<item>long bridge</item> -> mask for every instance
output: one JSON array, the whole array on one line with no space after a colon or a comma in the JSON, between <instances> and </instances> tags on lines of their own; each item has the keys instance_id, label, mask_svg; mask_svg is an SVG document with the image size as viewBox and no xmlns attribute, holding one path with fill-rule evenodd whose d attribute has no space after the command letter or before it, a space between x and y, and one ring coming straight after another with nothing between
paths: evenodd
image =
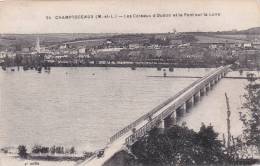
<instances>
[{"instance_id":1,"label":"long bridge","mask_svg":"<svg viewBox=\"0 0 260 166\"><path fill-rule=\"evenodd\" d=\"M196 103L200 100L201 96L203 96L216 84L224 77L229 70L230 66L222 66L210 72L203 77L197 80L188 86L153 109L119 131L112 136L104 150L104 153L102 157L97 157L97 155L94 155L79 165L94 166L99 166L103 165L115 154L121 150L129 145L132 145L138 138L143 136L154 127L167 128L172 126L176 124L179 119Z\"/></svg>"}]
</instances>

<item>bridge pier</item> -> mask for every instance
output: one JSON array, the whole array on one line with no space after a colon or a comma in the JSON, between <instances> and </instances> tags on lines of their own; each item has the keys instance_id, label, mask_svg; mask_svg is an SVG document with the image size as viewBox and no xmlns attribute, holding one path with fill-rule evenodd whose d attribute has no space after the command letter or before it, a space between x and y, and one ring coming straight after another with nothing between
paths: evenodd
<instances>
[{"instance_id":1,"label":"bridge pier","mask_svg":"<svg viewBox=\"0 0 260 166\"><path fill-rule=\"evenodd\" d=\"M209 82L208 85L207 85L209 90L211 90L211 84Z\"/></svg>"},{"instance_id":2,"label":"bridge pier","mask_svg":"<svg viewBox=\"0 0 260 166\"><path fill-rule=\"evenodd\" d=\"M211 88L212 90L215 84L215 80L212 80L210 83Z\"/></svg>"},{"instance_id":3,"label":"bridge pier","mask_svg":"<svg viewBox=\"0 0 260 166\"><path fill-rule=\"evenodd\" d=\"M184 117L185 112L186 114L186 110L187 106L186 108L186 103L187 102L183 103L183 105L176 109L176 119L179 120L183 115Z\"/></svg>"},{"instance_id":4,"label":"bridge pier","mask_svg":"<svg viewBox=\"0 0 260 166\"><path fill-rule=\"evenodd\" d=\"M186 109L188 113L190 111L188 110L194 106L195 98L193 95L188 101L187 99L186 106L187 108Z\"/></svg>"},{"instance_id":5,"label":"bridge pier","mask_svg":"<svg viewBox=\"0 0 260 166\"><path fill-rule=\"evenodd\" d=\"M185 101L184 104L182 106L184 114L187 112L187 105Z\"/></svg>"},{"instance_id":6,"label":"bridge pier","mask_svg":"<svg viewBox=\"0 0 260 166\"><path fill-rule=\"evenodd\" d=\"M210 85L208 84L205 85L206 92L205 90L206 94L205 92L206 96L207 94L210 89Z\"/></svg>"},{"instance_id":7,"label":"bridge pier","mask_svg":"<svg viewBox=\"0 0 260 166\"><path fill-rule=\"evenodd\" d=\"M191 106L192 108L194 105L195 101L195 97L193 95L190 100Z\"/></svg>"},{"instance_id":8,"label":"bridge pier","mask_svg":"<svg viewBox=\"0 0 260 166\"><path fill-rule=\"evenodd\" d=\"M222 73L222 78L226 77L225 76L225 72Z\"/></svg>"},{"instance_id":9,"label":"bridge pier","mask_svg":"<svg viewBox=\"0 0 260 166\"><path fill-rule=\"evenodd\" d=\"M213 87L215 84L215 80L213 78L212 83Z\"/></svg>"},{"instance_id":10,"label":"bridge pier","mask_svg":"<svg viewBox=\"0 0 260 166\"><path fill-rule=\"evenodd\" d=\"M224 78L226 76L228 72L226 70L224 73Z\"/></svg>"},{"instance_id":11,"label":"bridge pier","mask_svg":"<svg viewBox=\"0 0 260 166\"><path fill-rule=\"evenodd\" d=\"M201 96L205 96L207 92L206 86L205 86L200 90L201 92Z\"/></svg>"},{"instance_id":12,"label":"bridge pier","mask_svg":"<svg viewBox=\"0 0 260 166\"><path fill-rule=\"evenodd\" d=\"M216 77L216 82L220 81L219 80L219 76Z\"/></svg>"},{"instance_id":13,"label":"bridge pier","mask_svg":"<svg viewBox=\"0 0 260 166\"><path fill-rule=\"evenodd\" d=\"M166 120L162 119L159 121L158 128L165 128L165 121Z\"/></svg>"},{"instance_id":14,"label":"bridge pier","mask_svg":"<svg viewBox=\"0 0 260 166\"><path fill-rule=\"evenodd\" d=\"M194 96L194 102L195 104L200 101L201 97L201 92L199 90Z\"/></svg>"},{"instance_id":15,"label":"bridge pier","mask_svg":"<svg viewBox=\"0 0 260 166\"><path fill-rule=\"evenodd\" d=\"M195 97L193 95L191 99L192 106L194 106L195 101Z\"/></svg>"},{"instance_id":16,"label":"bridge pier","mask_svg":"<svg viewBox=\"0 0 260 166\"><path fill-rule=\"evenodd\" d=\"M173 111L173 113L165 118L164 121L164 127L167 128L172 127L170 126L176 125L176 120L177 122L176 117L176 111L177 110Z\"/></svg>"},{"instance_id":17,"label":"bridge pier","mask_svg":"<svg viewBox=\"0 0 260 166\"><path fill-rule=\"evenodd\" d=\"M219 75L218 76L218 80L222 79L221 78L221 74Z\"/></svg>"}]
</instances>

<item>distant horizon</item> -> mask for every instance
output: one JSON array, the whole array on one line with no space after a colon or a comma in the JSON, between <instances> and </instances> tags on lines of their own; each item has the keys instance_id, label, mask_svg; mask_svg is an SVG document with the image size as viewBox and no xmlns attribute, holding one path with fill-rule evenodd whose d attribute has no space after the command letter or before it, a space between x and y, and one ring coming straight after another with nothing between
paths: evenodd
<instances>
[{"instance_id":1,"label":"distant horizon","mask_svg":"<svg viewBox=\"0 0 260 166\"><path fill-rule=\"evenodd\" d=\"M114 32L109 33L103 32L96 33L86 32L64 32L58 33L60 32L43 33L0 33L0 35L40 35L57 34L161 34L174 33L170 31L168 32L155 32L151 33L139 32L141 33L135 32L130 32L126 33L122 32L123 33L117 32L112 33ZM253 27L245 29L234 29L219 31L177 31L177 33L214 33L231 32L235 32L233 33L239 32L237 33L241 32L256 28L259 28L259 35L260 33L260 26L258 27ZM234 31L235 30L237 31Z\"/></svg>"}]
</instances>

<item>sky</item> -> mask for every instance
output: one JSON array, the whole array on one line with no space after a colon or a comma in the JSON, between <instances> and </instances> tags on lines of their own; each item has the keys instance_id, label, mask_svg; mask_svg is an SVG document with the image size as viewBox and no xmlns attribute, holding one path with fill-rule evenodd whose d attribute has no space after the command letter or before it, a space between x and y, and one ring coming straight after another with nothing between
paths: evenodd
<instances>
[{"instance_id":1,"label":"sky","mask_svg":"<svg viewBox=\"0 0 260 166\"><path fill-rule=\"evenodd\" d=\"M52 1L45 0L23 1L22 0L16 1L11 0L3 1L0 2L0 33L16 33L20 34L29 33L164 33L173 31L175 29L180 32L191 31L219 31L236 29L240 30L255 27L260 27L260 0L171 0L109 0L100 0L92 1L88 0L82 1L64 1L60 0ZM117 18L69 19L54 19L58 16L70 16L73 15L93 15L94 18L97 15L102 15L102 17L106 15L117 15ZM142 18L122 18L118 16L134 15L133 14L153 15L162 14L168 14L172 16L165 18L160 17ZM215 14L215 16L179 16L178 14ZM178 16L174 16L176 13ZM52 19L46 19L47 17Z\"/></svg>"}]
</instances>

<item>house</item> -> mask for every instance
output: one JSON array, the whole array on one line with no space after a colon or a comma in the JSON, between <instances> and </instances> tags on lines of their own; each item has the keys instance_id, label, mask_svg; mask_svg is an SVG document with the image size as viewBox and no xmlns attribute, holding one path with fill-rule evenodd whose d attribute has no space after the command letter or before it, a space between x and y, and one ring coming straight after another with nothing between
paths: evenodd
<instances>
[{"instance_id":1,"label":"house","mask_svg":"<svg viewBox=\"0 0 260 166\"><path fill-rule=\"evenodd\" d=\"M65 43L64 45L60 45L59 49L66 49L67 47L67 45Z\"/></svg>"},{"instance_id":2,"label":"house","mask_svg":"<svg viewBox=\"0 0 260 166\"><path fill-rule=\"evenodd\" d=\"M181 44L177 46L180 48L186 48L190 46L190 43L184 43L186 44Z\"/></svg>"},{"instance_id":3,"label":"house","mask_svg":"<svg viewBox=\"0 0 260 166\"><path fill-rule=\"evenodd\" d=\"M217 44L210 44L209 47L211 49L216 49L217 48Z\"/></svg>"},{"instance_id":4,"label":"house","mask_svg":"<svg viewBox=\"0 0 260 166\"><path fill-rule=\"evenodd\" d=\"M5 58L6 56L10 58L13 57L17 56L16 55L16 53L8 51L1 51L0 54L0 58Z\"/></svg>"},{"instance_id":5,"label":"house","mask_svg":"<svg viewBox=\"0 0 260 166\"><path fill-rule=\"evenodd\" d=\"M7 56L7 52L5 51L1 51L0 54L0 59L5 58Z\"/></svg>"},{"instance_id":6,"label":"house","mask_svg":"<svg viewBox=\"0 0 260 166\"><path fill-rule=\"evenodd\" d=\"M86 58L90 58L90 55L88 54L80 54L79 53L78 58L82 58L82 59Z\"/></svg>"},{"instance_id":7,"label":"house","mask_svg":"<svg viewBox=\"0 0 260 166\"><path fill-rule=\"evenodd\" d=\"M68 55L58 55L54 56L55 59L59 59L68 58Z\"/></svg>"},{"instance_id":8,"label":"house","mask_svg":"<svg viewBox=\"0 0 260 166\"><path fill-rule=\"evenodd\" d=\"M149 46L148 47L148 48L153 49L160 49L160 46L157 44L153 44Z\"/></svg>"},{"instance_id":9,"label":"house","mask_svg":"<svg viewBox=\"0 0 260 166\"><path fill-rule=\"evenodd\" d=\"M78 50L74 49L73 50L69 50L69 54L76 55L78 54Z\"/></svg>"},{"instance_id":10,"label":"house","mask_svg":"<svg viewBox=\"0 0 260 166\"><path fill-rule=\"evenodd\" d=\"M86 53L86 48L82 47L84 48L79 48L78 50L79 54L83 54Z\"/></svg>"},{"instance_id":11,"label":"house","mask_svg":"<svg viewBox=\"0 0 260 166\"><path fill-rule=\"evenodd\" d=\"M140 44L136 43L131 43L133 44L129 44L129 49L136 49L140 48Z\"/></svg>"},{"instance_id":12,"label":"house","mask_svg":"<svg viewBox=\"0 0 260 166\"><path fill-rule=\"evenodd\" d=\"M248 49L252 48L252 43L244 43L243 46L243 48Z\"/></svg>"},{"instance_id":13,"label":"house","mask_svg":"<svg viewBox=\"0 0 260 166\"><path fill-rule=\"evenodd\" d=\"M258 49L260 49L260 41L255 41L252 43L253 47L253 48Z\"/></svg>"}]
</instances>

